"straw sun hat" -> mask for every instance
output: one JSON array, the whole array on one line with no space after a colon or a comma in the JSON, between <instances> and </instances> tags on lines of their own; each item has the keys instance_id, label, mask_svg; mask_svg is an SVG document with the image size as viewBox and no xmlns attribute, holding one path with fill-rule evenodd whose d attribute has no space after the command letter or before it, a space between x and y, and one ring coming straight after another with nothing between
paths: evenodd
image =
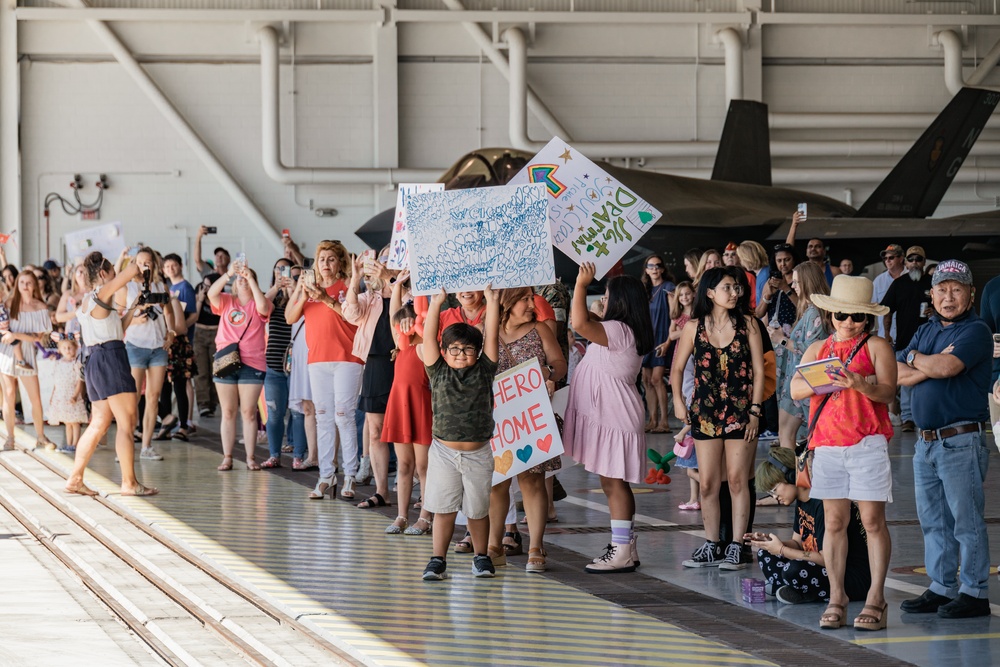
<instances>
[{"instance_id":1,"label":"straw sun hat","mask_svg":"<svg viewBox=\"0 0 1000 667\"><path fill-rule=\"evenodd\" d=\"M890 308L872 302L873 284L870 279L860 276L852 276L841 274L834 278L830 295L815 294L811 295L812 302L819 308L830 312L859 313L881 316L888 314Z\"/></svg>"}]
</instances>

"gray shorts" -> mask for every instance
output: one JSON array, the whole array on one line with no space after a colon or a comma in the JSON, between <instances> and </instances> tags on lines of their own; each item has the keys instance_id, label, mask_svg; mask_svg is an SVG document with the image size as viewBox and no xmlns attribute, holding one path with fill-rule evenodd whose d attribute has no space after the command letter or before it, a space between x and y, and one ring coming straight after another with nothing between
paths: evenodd
<instances>
[{"instance_id":1,"label":"gray shorts","mask_svg":"<svg viewBox=\"0 0 1000 667\"><path fill-rule=\"evenodd\" d=\"M423 502L423 508L432 513L453 513L461 510L469 519L480 519L488 516L494 466L492 451L488 443L474 451L462 451L449 448L433 438L428 453L428 465Z\"/></svg>"},{"instance_id":2,"label":"gray shorts","mask_svg":"<svg viewBox=\"0 0 1000 667\"><path fill-rule=\"evenodd\" d=\"M847 499L858 501L892 502L892 478L886 438L880 434L864 437L858 444L844 447L824 446L816 448L811 473L811 497L817 499Z\"/></svg>"}]
</instances>

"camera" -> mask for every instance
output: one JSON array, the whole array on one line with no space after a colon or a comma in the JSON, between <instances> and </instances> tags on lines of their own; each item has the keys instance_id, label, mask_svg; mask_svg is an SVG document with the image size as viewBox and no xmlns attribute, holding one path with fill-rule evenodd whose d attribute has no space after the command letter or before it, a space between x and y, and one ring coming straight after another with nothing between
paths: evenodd
<instances>
[{"instance_id":1,"label":"camera","mask_svg":"<svg viewBox=\"0 0 1000 667\"><path fill-rule=\"evenodd\" d=\"M143 286L138 299L137 304L141 306L164 305L169 303L170 295L166 292L151 292L151 273L149 269L143 270ZM144 308L144 310L149 320L154 321L158 319L159 313L151 307Z\"/></svg>"}]
</instances>

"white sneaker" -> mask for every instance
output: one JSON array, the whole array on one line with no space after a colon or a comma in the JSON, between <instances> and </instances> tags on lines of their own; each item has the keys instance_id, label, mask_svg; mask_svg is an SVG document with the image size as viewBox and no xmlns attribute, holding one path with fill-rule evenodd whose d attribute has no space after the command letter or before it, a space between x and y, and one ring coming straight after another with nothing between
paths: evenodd
<instances>
[{"instance_id":1,"label":"white sneaker","mask_svg":"<svg viewBox=\"0 0 1000 667\"><path fill-rule=\"evenodd\" d=\"M140 455L141 460L155 461L159 461L163 460L163 456L154 450L152 446L141 450Z\"/></svg>"},{"instance_id":2,"label":"white sneaker","mask_svg":"<svg viewBox=\"0 0 1000 667\"><path fill-rule=\"evenodd\" d=\"M635 572L636 566L632 558L630 545L624 545L610 544L606 549L605 554L585 567L586 573L603 574Z\"/></svg>"},{"instance_id":3,"label":"white sneaker","mask_svg":"<svg viewBox=\"0 0 1000 667\"><path fill-rule=\"evenodd\" d=\"M778 434L770 430L766 430L759 434L758 439L760 442L764 442L773 441L778 439Z\"/></svg>"},{"instance_id":4,"label":"white sneaker","mask_svg":"<svg viewBox=\"0 0 1000 667\"><path fill-rule=\"evenodd\" d=\"M896 414L890 412L890 421L893 427L902 427L902 421L900 415Z\"/></svg>"}]
</instances>

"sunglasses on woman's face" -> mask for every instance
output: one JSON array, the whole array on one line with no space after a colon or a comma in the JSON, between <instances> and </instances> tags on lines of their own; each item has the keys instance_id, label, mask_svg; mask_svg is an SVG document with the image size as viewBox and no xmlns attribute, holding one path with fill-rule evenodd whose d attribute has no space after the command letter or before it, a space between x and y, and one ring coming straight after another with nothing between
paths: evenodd
<instances>
[{"instance_id":1,"label":"sunglasses on woman's face","mask_svg":"<svg viewBox=\"0 0 1000 667\"><path fill-rule=\"evenodd\" d=\"M663 268L663 264L659 263L648 263L644 266L648 269L661 269Z\"/></svg>"},{"instance_id":2,"label":"sunglasses on woman's face","mask_svg":"<svg viewBox=\"0 0 1000 667\"><path fill-rule=\"evenodd\" d=\"M865 321L867 317L867 315L863 313L847 313L837 312L833 314L833 318L838 321L846 321L849 317L853 323L861 323Z\"/></svg>"}]
</instances>

